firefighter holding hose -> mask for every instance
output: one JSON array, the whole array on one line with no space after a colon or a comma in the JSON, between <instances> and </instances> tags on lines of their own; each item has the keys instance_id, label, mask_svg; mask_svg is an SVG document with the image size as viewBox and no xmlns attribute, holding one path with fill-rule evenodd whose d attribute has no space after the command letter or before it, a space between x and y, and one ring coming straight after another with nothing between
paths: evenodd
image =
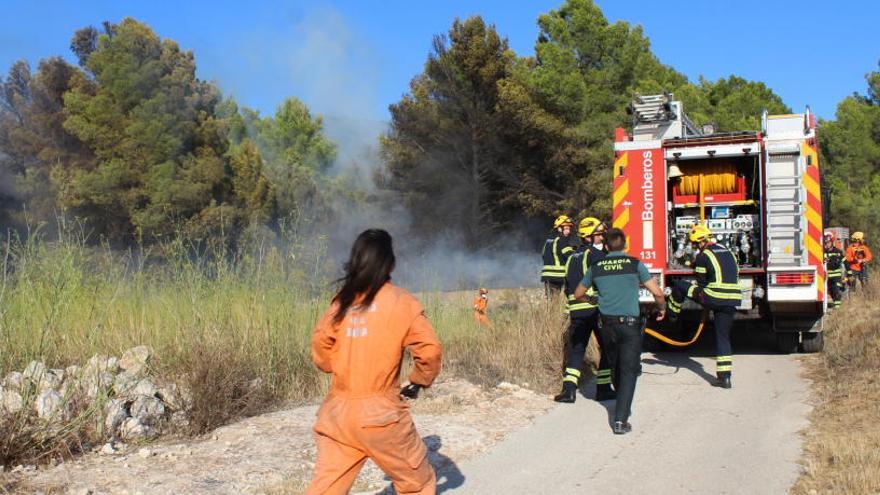
<instances>
[{"instance_id":1,"label":"firefighter holding hose","mask_svg":"<svg viewBox=\"0 0 880 495\"><path fill-rule=\"evenodd\" d=\"M690 298L713 313L716 336L716 386L727 389L731 389L732 359L732 350L730 340L730 334L736 307L740 305L742 298L742 291L739 284L738 263L733 253L723 245L715 243L710 229L701 223L693 226L689 234L689 240L699 252L694 261L696 284L692 284L686 281L675 281L672 286L672 293L668 303L670 320L675 320L680 313L685 299Z\"/></svg>"},{"instance_id":2,"label":"firefighter holding hose","mask_svg":"<svg viewBox=\"0 0 880 495\"><path fill-rule=\"evenodd\" d=\"M544 284L547 297L560 293L565 283L565 274L567 261L574 251L572 232L573 222L567 215L560 215L554 222L555 236L546 240L542 250L543 268L541 274L541 280Z\"/></svg>"},{"instance_id":3,"label":"firefighter holding hose","mask_svg":"<svg viewBox=\"0 0 880 495\"><path fill-rule=\"evenodd\" d=\"M611 370L608 363L607 354L598 330L598 304L597 295L594 288L589 288L586 300L576 300L574 296L575 289L584 277L589 266L604 258L607 253L604 249L605 225L597 218L590 217L580 220L578 227L578 236L583 242L576 252L567 261L565 290L570 321L569 329L566 334L566 352L562 391L554 397L555 402L572 403L576 401L576 394L583 369L583 363L591 334L595 334L600 350L600 360L596 378L597 389L596 396L597 401L611 400L615 398L611 385Z\"/></svg>"}]
</instances>

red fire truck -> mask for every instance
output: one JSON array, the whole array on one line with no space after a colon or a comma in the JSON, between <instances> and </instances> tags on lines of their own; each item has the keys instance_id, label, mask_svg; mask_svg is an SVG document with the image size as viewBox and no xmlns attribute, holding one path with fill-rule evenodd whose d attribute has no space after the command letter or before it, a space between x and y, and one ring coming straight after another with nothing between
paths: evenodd
<instances>
[{"instance_id":1,"label":"red fire truck","mask_svg":"<svg viewBox=\"0 0 880 495\"><path fill-rule=\"evenodd\" d=\"M693 280L692 264L695 254L686 236L693 224L703 223L711 229L717 242L726 245L738 258L743 298L739 309L742 317L765 321L775 334L779 350L786 352L815 352L823 348L822 322L827 306L822 240L823 230L823 199L815 119L808 109L803 114L763 115L761 131L716 132L709 126L698 128L684 113L682 104L669 93L636 97L628 109L633 119L631 134L619 127L615 135L613 179L613 226L624 229L629 239L629 253L641 259L664 287L676 279ZM653 300L647 293L642 294L644 303Z\"/></svg>"}]
</instances>

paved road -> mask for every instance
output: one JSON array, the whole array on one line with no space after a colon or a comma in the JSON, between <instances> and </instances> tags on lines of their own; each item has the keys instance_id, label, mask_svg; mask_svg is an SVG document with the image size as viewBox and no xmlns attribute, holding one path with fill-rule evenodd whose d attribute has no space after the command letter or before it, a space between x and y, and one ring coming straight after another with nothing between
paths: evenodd
<instances>
[{"instance_id":1,"label":"paved road","mask_svg":"<svg viewBox=\"0 0 880 495\"><path fill-rule=\"evenodd\" d=\"M529 428L516 432L486 454L459 466L464 483L446 493L561 494L599 493L604 494L785 494L798 476L801 443L798 431L806 426L808 382L800 376L801 366L796 356L765 354L760 351L767 343L734 342L734 347L750 349L734 357L734 388L728 391L709 386L715 370L710 346L695 353L643 353L643 374L637 385L632 421L634 432L618 437L611 433L609 424L613 401L601 404L582 396L573 405L558 405ZM712 342L712 335L700 340ZM593 394L591 385L586 394Z\"/></svg>"}]
</instances>

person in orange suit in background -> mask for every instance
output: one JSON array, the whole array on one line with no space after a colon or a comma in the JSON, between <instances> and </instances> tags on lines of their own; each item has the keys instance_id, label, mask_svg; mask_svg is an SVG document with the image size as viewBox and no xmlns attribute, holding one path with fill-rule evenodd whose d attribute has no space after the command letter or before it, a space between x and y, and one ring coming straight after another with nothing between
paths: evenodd
<instances>
[{"instance_id":1,"label":"person in orange suit in background","mask_svg":"<svg viewBox=\"0 0 880 495\"><path fill-rule=\"evenodd\" d=\"M478 295L473 304L475 320L482 326L487 327L493 327L487 315L488 299L488 290L484 288L479 288Z\"/></svg>"},{"instance_id":2,"label":"person in orange suit in background","mask_svg":"<svg viewBox=\"0 0 880 495\"><path fill-rule=\"evenodd\" d=\"M417 398L420 389L431 385L441 369L441 345L419 302L410 293L392 284L390 275L396 265L391 236L383 230L367 230L360 234L353 246L341 287L329 308L316 324L311 343L313 361L320 370L333 374L330 390L318 412L314 429L318 453L313 480L306 494L347 494L368 457L389 476L398 494L434 494L436 490L436 475L427 458L427 450L414 425L410 412L410 401ZM398 378L405 347L409 349L414 364L407 383L401 388Z\"/></svg>"}]
</instances>

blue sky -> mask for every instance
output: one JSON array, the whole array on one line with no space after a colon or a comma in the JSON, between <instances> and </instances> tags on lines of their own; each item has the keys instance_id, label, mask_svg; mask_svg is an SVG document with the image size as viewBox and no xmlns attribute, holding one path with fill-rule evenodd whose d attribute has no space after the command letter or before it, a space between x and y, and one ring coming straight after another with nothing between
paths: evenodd
<instances>
[{"instance_id":1,"label":"blue sky","mask_svg":"<svg viewBox=\"0 0 880 495\"><path fill-rule=\"evenodd\" d=\"M253 2L211 1L42 1L0 0L0 68L4 73L13 61L22 57L33 62L47 56L61 54L69 58L69 38L77 28L132 16L151 25L162 37L170 37L195 53L200 77L212 80L242 103L270 113L285 96L297 96L323 115L377 122L387 120L387 106L406 92L411 78L420 71L430 49L432 36L447 31L454 18L478 14L495 25L519 55L531 54L537 34L536 16L558 6L562 0L520 2L495 0L399 1ZM597 0L611 21L622 20L642 25L660 59L695 80L700 75L713 79L733 74L764 81L798 112L808 103L823 118L833 118L836 102L855 91L865 92L864 73L877 69L880 47L875 32L880 20L880 8L875 0L850 0L843 2L804 0L713 0L691 1Z\"/></svg>"}]
</instances>

